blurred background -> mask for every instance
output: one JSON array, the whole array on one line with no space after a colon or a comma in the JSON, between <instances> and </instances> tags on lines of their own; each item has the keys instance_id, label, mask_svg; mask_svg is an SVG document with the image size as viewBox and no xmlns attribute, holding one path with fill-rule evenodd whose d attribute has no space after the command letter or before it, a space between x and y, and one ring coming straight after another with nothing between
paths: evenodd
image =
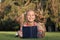
<instances>
[{"instance_id":1,"label":"blurred background","mask_svg":"<svg viewBox=\"0 0 60 40\"><path fill-rule=\"evenodd\" d=\"M43 21L45 24L46 29L49 33L50 32L60 31L60 0L0 0L0 31L17 31L19 29L20 25L21 24L17 22L18 20L17 19L21 20L22 18L19 17L27 11L25 10L34 9L36 12L36 21L35 19L36 22ZM38 19L38 17L39 17L39 18ZM20 22L20 21L19 20L19 22Z\"/></svg>"}]
</instances>

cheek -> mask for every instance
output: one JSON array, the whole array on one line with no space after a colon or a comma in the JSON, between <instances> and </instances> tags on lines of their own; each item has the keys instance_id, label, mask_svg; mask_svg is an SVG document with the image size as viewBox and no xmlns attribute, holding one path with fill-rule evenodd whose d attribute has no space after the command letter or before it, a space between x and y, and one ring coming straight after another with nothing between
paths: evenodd
<instances>
[{"instance_id":1,"label":"cheek","mask_svg":"<svg viewBox=\"0 0 60 40\"><path fill-rule=\"evenodd\" d=\"M33 19L35 19L35 16L32 16Z\"/></svg>"},{"instance_id":2,"label":"cheek","mask_svg":"<svg viewBox=\"0 0 60 40\"><path fill-rule=\"evenodd\" d=\"M27 16L26 19L28 20L30 17L31 16Z\"/></svg>"}]
</instances>

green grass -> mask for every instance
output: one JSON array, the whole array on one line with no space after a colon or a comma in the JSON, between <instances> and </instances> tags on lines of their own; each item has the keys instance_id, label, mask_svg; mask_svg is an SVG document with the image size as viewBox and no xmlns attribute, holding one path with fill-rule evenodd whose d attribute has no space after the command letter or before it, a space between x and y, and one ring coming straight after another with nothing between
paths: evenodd
<instances>
[{"instance_id":1,"label":"green grass","mask_svg":"<svg viewBox=\"0 0 60 40\"><path fill-rule=\"evenodd\" d=\"M29 39L25 39L17 37L15 37L15 33L17 32L6 32L8 31L4 32L0 31L0 40L60 40L60 32L46 32L46 36L43 38L36 38L34 39L35 38Z\"/></svg>"}]
</instances>

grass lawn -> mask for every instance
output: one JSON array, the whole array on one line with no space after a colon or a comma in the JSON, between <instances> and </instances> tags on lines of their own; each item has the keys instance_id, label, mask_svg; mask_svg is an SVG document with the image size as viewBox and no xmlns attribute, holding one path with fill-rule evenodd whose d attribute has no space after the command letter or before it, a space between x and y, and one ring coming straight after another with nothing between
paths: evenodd
<instances>
[{"instance_id":1,"label":"grass lawn","mask_svg":"<svg viewBox=\"0 0 60 40\"><path fill-rule=\"evenodd\" d=\"M15 37L15 33L17 32L11 32L5 31L7 32L3 31L5 32L1 31L0 32L0 40L60 40L60 32L46 32L46 34L45 38L38 38L26 39L21 38L17 37Z\"/></svg>"}]
</instances>

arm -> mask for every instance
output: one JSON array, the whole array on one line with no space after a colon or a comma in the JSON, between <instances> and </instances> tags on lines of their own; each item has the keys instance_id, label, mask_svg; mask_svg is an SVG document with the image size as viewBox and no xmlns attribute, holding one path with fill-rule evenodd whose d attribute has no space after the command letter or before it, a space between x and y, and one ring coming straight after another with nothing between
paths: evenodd
<instances>
[{"instance_id":1,"label":"arm","mask_svg":"<svg viewBox=\"0 0 60 40\"><path fill-rule=\"evenodd\" d=\"M45 29L46 31L45 26L43 23L38 23L37 26L38 30L38 34L37 34L39 38L46 36L45 35Z\"/></svg>"},{"instance_id":2,"label":"arm","mask_svg":"<svg viewBox=\"0 0 60 40\"><path fill-rule=\"evenodd\" d=\"M22 27L24 22L24 14L23 14L19 17L19 21L18 21L20 25L20 30L18 32L19 37L23 37L22 31Z\"/></svg>"}]
</instances>

